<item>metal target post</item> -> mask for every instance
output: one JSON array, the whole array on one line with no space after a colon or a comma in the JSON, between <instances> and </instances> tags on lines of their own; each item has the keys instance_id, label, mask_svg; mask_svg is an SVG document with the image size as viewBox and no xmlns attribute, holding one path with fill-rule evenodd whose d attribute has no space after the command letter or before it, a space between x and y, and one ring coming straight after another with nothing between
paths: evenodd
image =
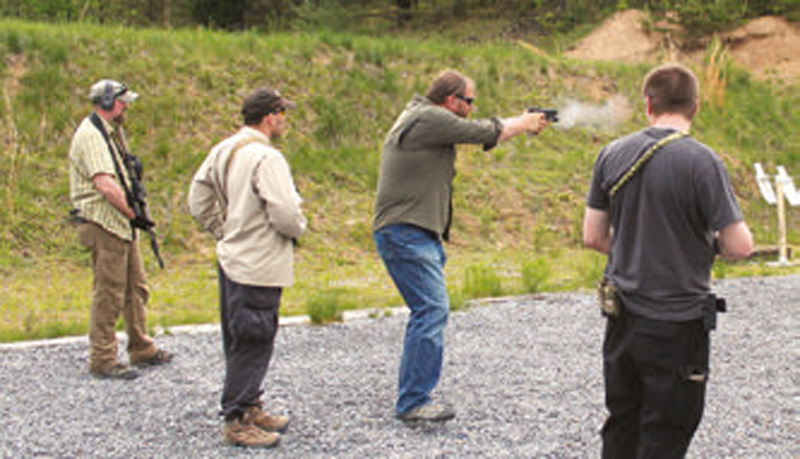
<instances>
[{"instance_id":1,"label":"metal target post","mask_svg":"<svg viewBox=\"0 0 800 459\"><path fill-rule=\"evenodd\" d=\"M776 189L777 208L778 216L778 229L779 233L778 237L779 241L779 253L778 264L786 264L788 261L787 251L788 253L787 242L786 213L785 209L783 185L776 177L775 185Z\"/></svg>"},{"instance_id":2,"label":"metal target post","mask_svg":"<svg viewBox=\"0 0 800 459\"><path fill-rule=\"evenodd\" d=\"M775 190L774 192L769 178L759 163L754 164L756 172L756 180L760 191L765 200L769 204L776 204L778 216L779 245L778 250L779 257L777 265L788 265L788 250L786 212L785 201L792 206L800 206L800 195L794 185L793 179L781 165L777 166L777 173L775 177Z\"/></svg>"}]
</instances>

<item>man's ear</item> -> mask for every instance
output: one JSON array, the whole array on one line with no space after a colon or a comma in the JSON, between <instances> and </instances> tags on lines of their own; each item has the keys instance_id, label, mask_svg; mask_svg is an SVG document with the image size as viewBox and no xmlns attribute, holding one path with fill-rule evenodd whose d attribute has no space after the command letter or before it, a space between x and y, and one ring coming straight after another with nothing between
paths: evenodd
<instances>
[{"instance_id":1,"label":"man's ear","mask_svg":"<svg viewBox=\"0 0 800 459\"><path fill-rule=\"evenodd\" d=\"M650 96L645 96L646 112L648 116L652 116L652 107L651 100Z\"/></svg>"},{"instance_id":2,"label":"man's ear","mask_svg":"<svg viewBox=\"0 0 800 459\"><path fill-rule=\"evenodd\" d=\"M442 104L448 111L455 112L458 106L458 100L454 93L452 95L451 95L446 96L446 97L443 104Z\"/></svg>"},{"instance_id":3,"label":"man's ear","mask_svg":"<svg viewBox=\"0 0 800 459\"><path fill-rule=\"evenodd\" d=\"M274 115L272 113L265 115L262 121L262 126L269 128L271 130L273 127L275 123Z\"/></svg>"}]
</instances>

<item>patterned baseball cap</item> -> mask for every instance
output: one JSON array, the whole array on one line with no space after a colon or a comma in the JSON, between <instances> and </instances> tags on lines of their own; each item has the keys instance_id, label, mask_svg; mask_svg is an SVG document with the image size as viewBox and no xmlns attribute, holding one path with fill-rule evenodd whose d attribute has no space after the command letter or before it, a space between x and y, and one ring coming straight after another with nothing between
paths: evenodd
<instances>
[{"instance_id":1,"label":"patterned baseball cap","mask_svg":"<svg viewBox=\"0 0 800 459\"><path fill-rule=\"evenodd\" d=\"M111 98L112 100L117 98L126 103L130 103L137 99L139 94L132 91L125 85L116 81L107 79L97 81L91 88L89 95L90 100L95 103L99 103L104 98Z\"/></svg>"}]
</instances>

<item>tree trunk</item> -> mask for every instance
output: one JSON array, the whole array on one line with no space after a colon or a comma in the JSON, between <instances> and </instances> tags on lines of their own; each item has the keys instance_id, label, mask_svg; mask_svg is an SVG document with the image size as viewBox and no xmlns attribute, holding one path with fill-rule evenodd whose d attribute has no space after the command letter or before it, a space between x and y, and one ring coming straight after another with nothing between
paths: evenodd
<instances>
[{"instance_id":1,"label":"tree trunk","mask_svg":"<svg viewBox=\"0 0 800 459\"><path fill-rule=\"evenodd\" d=\"M468 6L466 0L452 0L452 17L459 18L464 17L468 15Z\"/></svg>"},{"instance_id":2,"label":"tree trunk","mask_svg":"<svg viewBox=\"0 0 800 459\"><path fill-rule=\"evenodd\" d=\"M395 3L400 10L398 17L398 21L401 26L412 19L412 9L416 9L418 6L418 0L396 0Z\"/></svg>"}]
</instances>

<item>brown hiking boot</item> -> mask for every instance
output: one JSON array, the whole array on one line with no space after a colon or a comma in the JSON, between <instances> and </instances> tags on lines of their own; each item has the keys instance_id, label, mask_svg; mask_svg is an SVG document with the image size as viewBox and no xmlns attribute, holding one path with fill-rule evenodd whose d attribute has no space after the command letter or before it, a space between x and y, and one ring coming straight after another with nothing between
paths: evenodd
<instances>
[{"instance_id":1,"label":"brown hiking boot","mask_svg":"<svg viewBox=\"0 0 800 459\"><path fill-rule=\"evenodd\" d=\"M280 434L272 432L267 432L251 424L248 424L239 419L235 419L225 423L223 430L223 438L225 442L230 445L258 448L270 448L278 445L280 441Z\"/></svg>"},{"instance_id":2,"label":"brown hiking boot","mask_svg":"<svg viewBox=\"0 0 800 459\"><path fill-rule=\"evenodd\" d=\"M262 410L262 407L258 406L250 406L244 414L242 420L247 423L258 427L268 432L285 432L288 427L289 422L289 418L285 416L273 416Z\"/></svg>"},{"instance_id":3,"label":"brown hiking boot","mask_svg":"<svg viewBox=\"0 0 800 459\"><path fill-rule=\"evenodd\" d=\"M162 349L158 349L155 354L147 358L131 358L131 365L138 366L152 366L166 364L173 360L174 354Z\"/></svg>"},{"instance_id":4,"label":"brown hiking boot","mask_svg":"<svg viewBox=\"0 0 800 459\"><path fill-rule=\"evenodd\" d=\"M121 363L118 363L109 369L104 371L90 371L91 375L99 379L108 379L129 380L136 379L140 374L137 370Z\"/></svg>"},{"instance_id":5,"label":"brown hiking boot","mask_svg":"<svg viewBox=\"0 0 800 459\"><path fill-rule=\"evenodd\" d=\"M421 421L436 422L444 422L454 418L456 414L454 409L448 406L441 405L436 403L432 403L418 407L398 416L399 419L405 422L417 422Z\"/></svg>"}]
</instances>

